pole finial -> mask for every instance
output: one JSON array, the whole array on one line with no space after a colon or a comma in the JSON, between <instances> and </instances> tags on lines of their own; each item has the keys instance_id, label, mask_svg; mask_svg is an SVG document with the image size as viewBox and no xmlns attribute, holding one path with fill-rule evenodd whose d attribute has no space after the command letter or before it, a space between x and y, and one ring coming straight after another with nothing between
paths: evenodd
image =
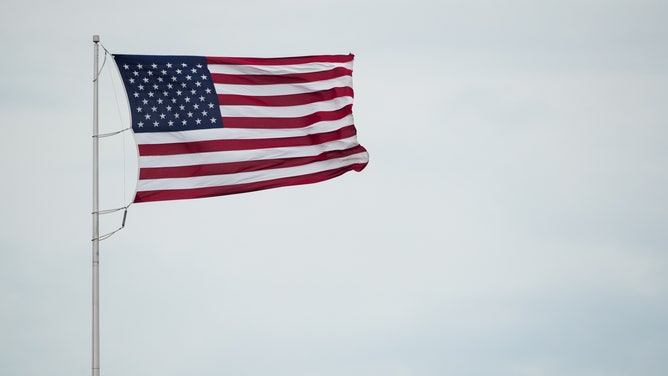
<instances>
[{"instance_id":1,"label":"pole finial","mask_svg":"<svg viewBox=\"0 0 668 376\"><path fill-rule=\"evenodd\" d=\"M99 35L93 35L93 41L94 43L98 43L100 40L100 39Z\"/></svg>"}]
</instances>

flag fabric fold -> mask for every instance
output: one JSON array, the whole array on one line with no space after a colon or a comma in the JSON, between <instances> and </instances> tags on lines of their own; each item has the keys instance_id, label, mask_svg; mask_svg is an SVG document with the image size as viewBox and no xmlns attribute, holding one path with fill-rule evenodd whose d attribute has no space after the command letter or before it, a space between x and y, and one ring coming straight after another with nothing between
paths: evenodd
<instances>
[{"instance_id":1,"label":"flag fabric fold","mask_svg":"<svg viewBox=\"0 0 668 376\"><path fill-rule=\"evenodd\" d=\"M143 202L198 198L241 193L286 186L315 183L334 178L348 171L362 171L369 161L368 152L358 143L352 110L354 94L352 82L353 55L327 55L275 58L254 58L136 55L116 54L114 58L123 81L129 101L133 129L139 152L139 179L134 202Z\"/></svg>"}]
</instances>

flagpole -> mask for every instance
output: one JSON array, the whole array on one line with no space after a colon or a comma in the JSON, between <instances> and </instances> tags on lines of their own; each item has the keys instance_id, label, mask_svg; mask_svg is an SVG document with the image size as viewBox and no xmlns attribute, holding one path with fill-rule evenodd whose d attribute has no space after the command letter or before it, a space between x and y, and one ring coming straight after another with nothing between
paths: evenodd
<instances>
[{"instance_id":1,"label":"flagpole","mask_svg":"<svg viewBox=\"0 0 668 376\"><path fill-rule=\"evenodd\" d=\"M98 65L99 43L99 35L93 35L94 51L94 72L93 115L93 178L92 229L92 376L99 376L100 368L99 333L99 178L98 167L99 153L98 148L99 144L98 111L98 80L99 70Z\"/></svg>"}]
</instances>

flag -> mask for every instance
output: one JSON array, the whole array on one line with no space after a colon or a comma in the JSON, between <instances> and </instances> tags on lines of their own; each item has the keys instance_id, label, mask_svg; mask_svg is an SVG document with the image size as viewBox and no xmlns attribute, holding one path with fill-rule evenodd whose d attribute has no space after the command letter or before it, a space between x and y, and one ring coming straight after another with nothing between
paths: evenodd
<instances>
[{"instance_id":1,"label":"flag","mask_svg":"<svg viewBox=\"0 0 668 376\"><path fill-rule=\"evenodd\" d=\"M368 153L357 141L352 111L353 103L352 73L353 55L330 55L272 58L254 58L130 55L116 54L114 58L124 84L130 107L133 131L139 152L139 179L134 202L142 202L198 198L241 193L279 187L320 182L352 170L361 171L368 164Z\"/></svg>"}]
</instances>

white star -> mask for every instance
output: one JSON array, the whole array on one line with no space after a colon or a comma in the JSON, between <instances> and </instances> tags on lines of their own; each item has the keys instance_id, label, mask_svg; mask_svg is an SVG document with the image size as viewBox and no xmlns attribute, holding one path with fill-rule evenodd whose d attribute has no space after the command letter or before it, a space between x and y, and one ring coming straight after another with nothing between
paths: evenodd
<instances>
[{"instance_id":1,"label":"white star","mask_svg":"<svg viewBox=\"0 0 668 376\"><path fill-rule=\"evenodd\" d=\"M154 127L158 127L159 125L160 124L156 121L152 124L154 124Z\"/></svg>"},{"instance_id":2,"label":"white star","mask_svg":"<svg viewBox=\"0 0 668 376\"><path fill-rule=\"evenodd\" d=\"M179 97L182 93L182 91L178 90L177 89L176 93Z\"/></svg>"},{"instance_id":3,"label":"white star","mask_svg":"<svg viewBox=\"0 0 668 376\"><path fill-rule=\"evenodd\" d=\"M201 102L202 100L202 103L205 99L205 97L204 96L200 96L199 98Z\"/></svg>"},{"instance_id":4,"label":"white star","mask_svg":"<svg viewBox=\"0 0 668 376\"><path fill-rule=\"evenodd\" d=\"M173 126L173 121L171 120L167 122L169 123L168 124L170 127Z\"/></svg>"},{"instance_id":5,"label":"white star","mask_svg":"<svg viewBox=\"0 0 668 376\"><path fill-rule=\"evenodd\" d=\"M162 93L164 96L168 96L170 94L166 91L162 91L164 92Z\"/></svg>"},{"instance_id":6,"label":"white star","mask_svg":"<svg viewBox=\"0 0 668 376\"><path fill-rule=\"evenodd\" d=\"M201 120L199 119L194 120L197 122L195 123L199 125L200 123L201 125Z\"/></svg>"},{"instance_id":7,"label":"white star","mask_svg":"<svg viewBox=\"0 0 668 376\"><path fill-rule=\"evenodd\" d=\"M185 63L180 64L183 66L181 67L185 67L189 66Z\"/></svg>"},{"instance_id":8,"label":"white star","mask_svg":"<svg viewBox=\"0 0 668 376\"><path fill-rule=\"evenodd\" d=\"M157 107L154 106L150 109L154 112L158 111L157 110Z\"/></svg>"},{"instance_id":9,"label":"white star","mask_svg":"<svg viewBox=\"0 0 668 376\"><path fill-rule=\"evenodd\" d=\"M147 99L143 99L142 102L144 105L147 105L149 101Z\"/></svg>"},{"instance_id":10,"label":"white star","mask_svg":"<svg viewBox=\"0 0 668 376\"><path fill-rule=\"evenodd\" d=\"M206 80L207 78L207 76L206 75L202 75L201 78L202 80Z\"/></svg>"},{"instance_id":11,"label":"white star","mask_svg":"<svg viewBox=\"0 0 668 376\"><path fill-rule=\"evenodd\" d=\"M152 66L151 67L154 69L156 69L158 66L154 63L150 65Z\"/></svg>"},{"instance_id":12,"label":"white star","mask_svg":"<svg viewBox=\"0 0 668 376\"><path fill-rule=\"evenodd\" d=\"M159 77L157 78L158 82L163 82L163 78L161 77Z\"/></svg>"},{"instance_id":13,"label":"white star","mask_svg":"<svg viewBox=\"0 0 668 376\"><path fill-rule=\"evenodd\" d=\"M201 83L198 81L196 83L195 81L195 85L198 87L201 87Z\"/></svg>"},{"instance_id":14,"label":"white star","mask_svg":"<svg viewBox=\"0 0 668 376\"><path fill-rule=\"evenodd\" d=\"M192 112L188 112L187 114L190 119L193 115L193 113Z\"/></svg>"},{"instance_id":15,"label":"white star","mask_svg":"<svg viewBox=\"0 0 668 376\"><path fill-rule=\"evenodd\" d=\"M135 82L135 79L133 78L129 78L129 82L132 84L136 83Z\"/></svg>"},{"instance_id":16,"label":"white star","mask_svg":"<svg viewBox=\"0 0 668 376\"><path fill-rule=\"evenodd\" d=\"M161 119L165 119L166 115L163 113L159 115Z\"/></svg>"},{"instance_id":17,"label":"white star","mask_svg":"<svg viewBox=\"0 0 668 376\"><path fill-rule=\"evenodd\" d=\"M196 65L198 68L202 68L202 64L198 64Z\"/></svg>"},{"instance_id":18,"label":"white star","mask_svg":"<svg viewBox=\"0 0 668 376\"><path fill-rule=\"evenodd\" d=\"M174 88L172 87L174 86L170 83L171 84L167 84L167 88L170 89Z\"/></svg>"},{"instance_id":19,"label":"white star","mask_svg":"<svg viewBox=\"0 0 668 376\"><path fill-rule=\"evenodd\" d=\"M190 98L189 97L185 97L184 99L186 103L189 103L190 102Z\"/></svg>"},{"instance_id":20,"label":"white star","mask_svg":"<svg viewBox=\"0 0 668 376\"><path fill-rule=\"evenodd\" d=\"M186 77L187 80L191 80L192 78L192 76L188 75Z\"/></svg>"},{"instance_id":21,"label":"white star","mask_svg":"<svg viewBox=\"0 0 668 376\"><path fill-rule=\"evenodd\" d=\"M185 106L184 105L180 105L179 107L181 111L185 110Z\"/></svg>"},{"instance_id":22,"label":"white star","mask_svg":"<svg viewBox=\"0 0 668 376\"><path fill-rule=\"evenodd\" d=\"M206 88L205 92L208 94L212 93L211 92L211 89L210 88Z\"/></svg>"},{"instance_id":23,"label":"white star","mask_svg":"<svg viewBox=\"0 0 668 376\"><path fill-rule=\"evenodd\" d=\"M192 70L191 68L191 71L193 74L197 72L197 69L193 68Z\"/></svg>"},{"instance_id":24,"label":"white star","mask_svg":"<svg viewBox=\"0 0 668 376\"><path fill-rule=\"evenodd\" d=\"M125 64L123 65L124 69L128 70L129 69L129 65L127 64Z\"/></svg>"},{"instance_id":25,"label":"white star","mask_svg":"<svg viewBox=\"0 0 668 376\"><path fill-rule=\"evenodd\" d=\"M142 126L143 128L144 123L140 121L141 122L138 122L137 126L141 128Z\"/></svg>"},{"instance_id":26,"label":"white star","mask_svg":"<svg viewBox=\"0 0 668 376\"><path fill-rule=\"evenodd\" d=\"M139 69L143 69L143 65L142 64L138 64L137 67Z\"/></svg>"},{"instance_id":27,"label":"white star","mask_svg":"<svg viewBox=\"0 0 668 376\"><path fill-rule=\"evenodd\" d=\"M133 92L133 96L136 98L140 97L139 96L139 93L135 92L134 94Z\"/></svg>"},{"instance_id":28,"label":"white star","mask_svg":"<svg viewBox=\"0 0 668 376\"><path fill-rule=\"evenodd\" d=\"M157 100L158 104L162 104L163 102L164 101L160 98Z\"/></svg>"},{"instance_id":29,"label":"white star","mask_svg":"<svg viewBox=\"0 0 668 376\"><path fill-rule=\"evenodd\" d=\"M167 73L167 71L163 69L161 72L162 75L166 75Z\"/></svg>"},{"instance_id":30,"label":"white star","mask_svg":"<svg viewBox=\"0 0 668 376\"><path fill-rule=\"evenodd\" d=\"M179 113L175 113L174 116L177 120L180 116L180 114Z\"/></svg>"},{"instance_id":31,"label":"white star","mask_svg":"<svg viewBox=\"0 0 668 376\"><path fill-rule=\"evenodd\" d=\"M149 97L153 97L154 95L154 93L153 92L149 92L148 95Z\"/></svg>"},{"instance_id":32,"label":"white star","mask_svg":"<svg viewBox=\"0 0 668 376\"><path fill-rule=\"evenodd\" d=\"M210 119L211 123L215 123L216 119L213 117Z\"/></svg>"},{"instance_id":33,"label":"white star","mask_svg":"<svg viewBox=\"0 0 668 376\"><path fill-rule=\"evenodd\" d=\"M168 63L166 64L167 68L171 68L172 66L172 64L170 63Z\"/></svg>"},{"instance_id":34,"label":"white star","mask_svg":"<svg viewBox=\"0 0 668 376\"><path fill-rule=\"evenodd\" d=\"M150 114L146 114L145 117L147 120L151 118L151 115Z\"/></svg>"},{"instance_id":35,"label":"white star","mask_svg":"<svg viewBox=\"0 0 668 376\"><path fill-rule=\"evenodd\" d=\"M156 84L153 85L154 90L156 90L160 87Z\"/></svg>"},{"instance_id":36,"label":"white star","mask_svg":"<svg viewBox=\"0 0 668 376\"><path fill-rule=\"evenodd\" d=\"M149 79L147 78L143 78L143 82L146 83L150 82L149 81Z\"/></svg>"},{"instance_id":37,"label":"white star","mask_svg":"<svg viewBox=\"0 0 668 376\"><path fill-rule=\"evenodd\" d=\"M207 116L208 112L205 110L206 111L202 111L202 115L205 116Z\"/></svg>"},{"instance_id":38,"label":"white star","mask_svg":"<svg viewBox=\"0 0 668 376\"><path fill-rule=\"evenodd\" d=\"M182 72L182 70L178 69L176 69L176 73L179 74L183 73Z\"/></svg>"},{"instance_id":39,"label":"white star","mask_svg":"<svg viewBox=\"0 0 668 376\"><path fill-rule=\"evenodd\" d=\"M182 122L183 125L186 125L187 123L186 119L185 121L184 119Z\"/></svg>"},{"instance_id":40,"label":"white star","mask_svg":"<svg viewBox=\"0 0 668 376\"><path fill-rule=\"evenodd\" d=\"M214 109L214 104L213 103L209 103L208 106L208 107L212 109L213 107Z\"/></svg>"},{"instance_id":41,"label":"white star","mask_svg":"<svg viewBox=\"0 0 668 376\"><path fill-rule=\"evenodd\" d=\"M133 75L137 76L140 74L136 71L133 71Z\"/></svg>"},{"instance_id":42,"label":"white star","mask_svg":"<svg viewBox=\"0 0 668 376\"><path fill-rule=\"evenodd\" d=\"M144 90L144 86L142 85L138 85L139 90Z\"/></svg>"},{"instance_id":43,"label":"white star","mask_svg":"<svg viewBox=\"0 0 668 376\"><path fill-rule=\"evenodd\" d=\"M192 95L195 95L196 94L196 90L192 89L191 92Z\"/></svg>"},{"instance_id":44,"label":"white star","mask_svg":"<svg viewBox=\"0 0 668 376\"><path fill-rule=\"evenodd\" d=\"M148 75L151 76L153 75L153 72L149 70L148 72L147 70Z\"/></svg>"},{"instance_id":45,"label":"white star","mask_svg":"<svg viewBox=\"0 0 668 376\"><path fill-rule=\"evenodd\" d=\"M187 87L187 84L184 82L182 82L181 85L184 89L185 88Z\"/></svg>"},{"instance_id":46,"label":"white star","mask_svg":"<svg viewBox=\"0 0 668 376\"><path fill-rule=\"evenodd\" d=\"M142 112L142 108L140 107L138 107L136 108L137 112Z\"/></svg>"},{"instance_id":47,"label":"white star","mask_svg":"<svg viewBox=\"0 0 668 376\"><path fill-rule=\"evenodd\" d=\"M166 108L169 113L170 111L171 113L172 107L168 105Z\"/></svg>"}]
</instances>

